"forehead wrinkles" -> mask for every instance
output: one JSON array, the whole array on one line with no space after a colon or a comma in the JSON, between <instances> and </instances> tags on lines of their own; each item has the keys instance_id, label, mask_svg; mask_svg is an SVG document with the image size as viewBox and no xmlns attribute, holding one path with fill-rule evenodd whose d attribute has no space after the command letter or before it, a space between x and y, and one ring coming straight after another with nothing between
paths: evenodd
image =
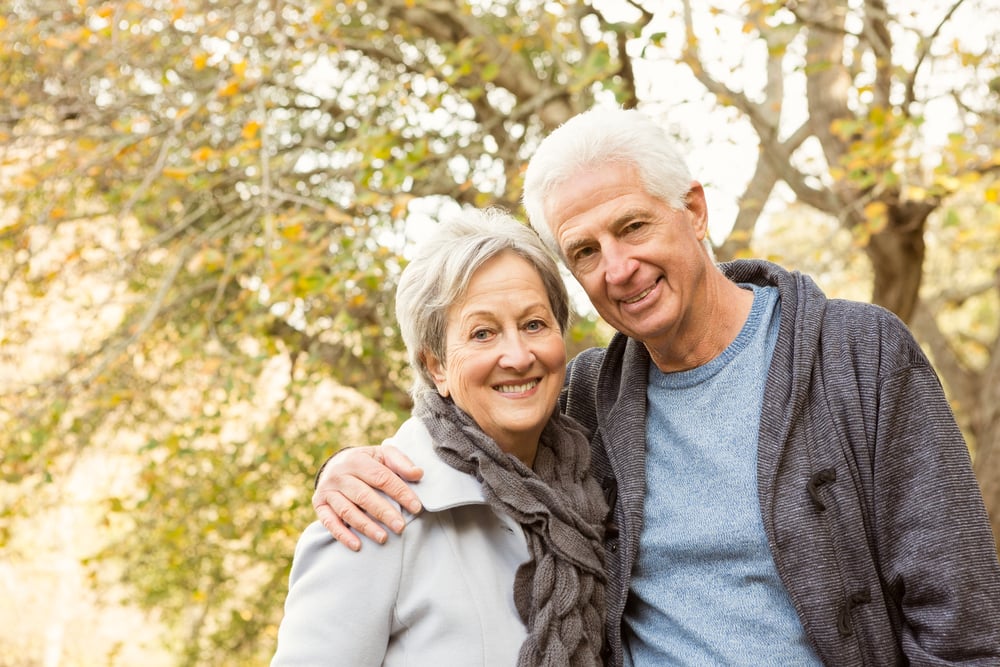
<instances>
[{"instance_id":1,"label":"forehead wrinkles","mask_svg":"<svg viewBox=\"0 0 1000 667\"><path fill-rule=\"evenodd\" d=\"M521 300L518 295L505 295L500 299L519 304L519 307L512 307L508 308L501 306L499 311L494 307L484 306L471 309L463 309L455 312L457 323L462 324L472 321L500 322L509 316L516 321L539 315L547 315L551 313L551 308L547 300L542 298ZM498 300L492 300L489 305L495 305Z\"/></svg>"}]
</instances>

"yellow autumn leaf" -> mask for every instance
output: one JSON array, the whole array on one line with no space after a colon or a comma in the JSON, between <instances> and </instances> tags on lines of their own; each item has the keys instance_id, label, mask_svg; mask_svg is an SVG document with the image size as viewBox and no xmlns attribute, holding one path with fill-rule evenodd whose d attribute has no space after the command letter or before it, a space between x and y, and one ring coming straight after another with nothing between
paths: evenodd
<instances>
[{"instance_id":1,"label":"yellow autumn leaf","mask_svg":"<svg viewBox=\"0 0 1000 667\"><path fill-rule=\"evenodd\" d=\"M304 235L304 227L300 222L283 227L280 231L281 236L291 241L296 241L302 239Z\"/></svg>"},{"instance_id":2,"label":"yellow autumn leaf","mask_svg":"<svg viewBox=\"0 0 1000 667\"><path fill-rule=\"evenodd\" d=\"M99 17L103 18L107 18L113 15L114 11L114 7L108 4L105 4L98 8L96 12Z\"/></svg>"},{"instance_id":3,"label":"yellow autumn leaf","mask_svg":"<svg viewBox=\"0 0 1000 667\"><path fill-rule=\"evenodd\" d=\"M232 64L232 70L238 77L243 78L245 74L247 67L246 61L239 61Z\"/></svg>"},{"instance_id":4,"label":"yellow autumn leaf","mask_svg":"<svg viewBox=\"0 0 1000 667\"><path fill-rule=\"evenodd\" d=\"M954 191L958 189L960 185L960 180L953 176L947 175L949 176L942 176L938 178L938 184L950 191Z\"/></svg>"},{"instance_id":5,"label":"yellow autumn leaf","mask_svg":"<svg viewBox=\"0 0 1000 667\"><path fill-rule=\"evenodd\" d=\"M208 53L200 53L195 55L193 64L196 71L201 71L206 67L208 59Z\"/></svg>"},{"instance_id":6,"label":"yellow autumn leaf","mask_svg":"<svg viewBox=\"0 0 1000 667\"><path fill-rule=\"evenodd\" d=\"M242 137L247 140L253 139L258 135L260 128L260 123L256 121L252 120L246 123L242 129Z\"/></svg>"},{"instance_id":7,"label":"yellow autumn leaf","mask_svg":"<svg viewBox=\"0 0 1000 667\"><path fill-rule=\"evenodd\" d=\"M219 91L219 95L223 97L230 97L236 94L239 90L239 83L235 81L231 81Z\"/></svg>"},{"instance_id":8,"label":"yellow autumn leaf","mask_svg":"<svg viewBox=\"0 0 1000 667\"><path fill-rule=\"evenodd\" d=\"M212 158L215 152L209 147L203 146L198 149L192 153L192 159L198 162L205 162Z\"/></svg>"},{"instance_id":9,"label":"yellow autumn leaf","mask_svg":"<svg viewBox=\"0 0 1000 667\"><path fill-rule=\"evenodd\" d=\"M873 201L864 206L864 211L865 217L870 221L875 221L880 219L885 216L887 208L885 203L880 201Z\"/></svg>"},{"instance_id":10,"label":"yellow autumn leaf","mask_svg":"<svg viewBox=\"0 0 1000 667\"><path fill-rule=\"evenodd\" d=\"M997 204L1000 199L1000 189L996 186L992 186L987 188L984 194L984 198L986 202Z\"/></svg>"},{"instance_id":11,"label":"yellow autumn leaf","mask_svg":"<svg viewBox=\"0 0 1000 667\"><path fill-rule=\"evenodd\" d=\"M390 216L394 218L400 218L407 212L409 200L408 196L398 200L391 209Z\"/></svg>"},{"instance_id":12,"label":"yellow autumn leaf","mask_svg":"<svg viewBox=\"0 0 1000 667\"><path fill-rule=\"evenodd\" d=\"M180 168L170 167L166 167L162 170L162 174L166 177L178 180L184 180L190 174L189 170Z\"/></svg>"},{"instance_id":13,"label":"yellow autumn leaf","mask_svg":"<svg viewBox=\"0 0 1000 667\"><path fill-rule=\"evenodd\" d=\"M21 173L14 177L14 183L21 188L27 189L35 187L38 183L37 179L29 173Z\"/></svg>"}]
</instances>

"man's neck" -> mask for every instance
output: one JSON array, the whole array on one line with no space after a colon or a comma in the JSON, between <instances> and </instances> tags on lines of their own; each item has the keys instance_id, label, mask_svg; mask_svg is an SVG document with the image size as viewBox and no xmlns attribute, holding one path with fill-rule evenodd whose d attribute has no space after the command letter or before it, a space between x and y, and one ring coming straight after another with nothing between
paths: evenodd
<instances>
[{"instance_id":1,"label":"man's neck","mask_svg":"<svg viewBox=\"0 0 1000 667\"><path fill-rule=\"evenodd\" d=\"M685 323L683 330L663 341L643 341L654 363L660 371L665 373L685 371L704 365L717 357L735 340L750 314L754 298L753 292L740 287L723 276L721 272L710 277L704 298L704 307L698 309L696 317Z\"/></svg>"}]
</instances>

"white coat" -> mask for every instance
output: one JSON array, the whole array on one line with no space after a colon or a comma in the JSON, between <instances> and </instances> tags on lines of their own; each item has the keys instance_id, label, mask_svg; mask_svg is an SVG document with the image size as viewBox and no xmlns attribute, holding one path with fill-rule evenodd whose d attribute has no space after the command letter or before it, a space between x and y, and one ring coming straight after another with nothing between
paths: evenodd
<instances>
[{"instance_id":1,"label":"white coat","mask_svg":"<svg viewBox=\"0 0 1000 667\"><path fill-rule=\"evenodd\" d=\"M421 482L411 485L425 508L418 516L407 516L407 526L400 537L391 533L385 546L368 544L358 554L337 543L318 521L308 527L296 545L285 608L271 667L363 666L512 667L527 633L513 603L514 572L529 556L523 530L507 515L499 515L486 504L478 480L449 466L434 453L432 439L421 421L410 418L389 441L425 470Z\"/></svg>"}]
</instances>

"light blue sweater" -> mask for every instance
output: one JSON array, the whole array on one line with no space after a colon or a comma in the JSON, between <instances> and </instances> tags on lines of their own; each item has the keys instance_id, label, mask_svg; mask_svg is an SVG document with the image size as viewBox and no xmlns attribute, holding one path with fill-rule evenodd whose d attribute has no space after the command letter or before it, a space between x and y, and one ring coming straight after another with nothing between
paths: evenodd
<instances>
[{"instance_id":1,"label":"light blue sweater","mask_svg":"<svg viewBox=\"0 0 1000 667\"><path fill-rule=\"evenodd\" d=\"M645 513L640 548L632 578L632 593L625 613L625 663L638 666L683 665L820 665L809 645L789 597L778 576L768 545L757 500L756 455L763 388L777 336L780 309L775 288L757 288L750 316L735 341L714 361L689 371L665 374L649 366Z\"/></svg>"}]
</instances>

